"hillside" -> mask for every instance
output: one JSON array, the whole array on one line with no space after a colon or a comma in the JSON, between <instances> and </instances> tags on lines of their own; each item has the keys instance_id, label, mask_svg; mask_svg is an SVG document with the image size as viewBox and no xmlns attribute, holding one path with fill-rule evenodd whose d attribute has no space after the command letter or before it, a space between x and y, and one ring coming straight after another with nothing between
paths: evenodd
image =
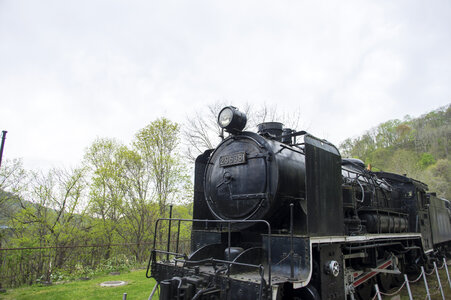
<instances>
[{"instance_id":1,"label":"hillside","mask_svg":"<svg viewBox=\"0 0 451 300\"><path fill-rule=\"evenodd\" d=\"M340 144L340 150L343 157L351 157L358 158L371 165L372 169L403 174L424 182L429 185L429 191L435 191L440 196L451 199L451 189L450 185L451 173L451 164L450 160L451 150L451 104L415 118L406 115L403 120L389 120L367 131L362 135L356 138L349 138Z\"/></svg>"}]
</instances>

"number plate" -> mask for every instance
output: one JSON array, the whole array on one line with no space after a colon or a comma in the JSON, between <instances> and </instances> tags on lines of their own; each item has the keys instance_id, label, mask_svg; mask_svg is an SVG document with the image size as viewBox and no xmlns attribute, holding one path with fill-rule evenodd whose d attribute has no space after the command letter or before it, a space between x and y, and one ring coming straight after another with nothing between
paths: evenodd
<instances>
[{"instance_id":1,"label":"number plate","mask_svg":"<svg viewBox=\"0 0 451 300\"><path fill-rule=\"evenodd\" d=\"M244 164L246 163L246 154L245 152L241 152L239 153L231 154L229 155L221 156L219 160L219 163L221 167L231 166L235 165Z\"/></svg>"}]
</instances>

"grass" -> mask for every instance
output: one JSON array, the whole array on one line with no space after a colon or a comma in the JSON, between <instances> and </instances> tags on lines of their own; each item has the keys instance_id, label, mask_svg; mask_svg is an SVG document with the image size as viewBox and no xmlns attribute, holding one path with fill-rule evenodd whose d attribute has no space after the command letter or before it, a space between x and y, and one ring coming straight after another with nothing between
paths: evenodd
<instances>
[{"instance_id":1,"label":"grass","mask_svg":"<svg viewBox=\"0 0 451 300\"><path fill-rule=\"evenodd\" d=\"M140 299L147 299L155 283L153 279L146 278L145 274L146 270L139 270L117 275L110 275L97 277L91 280L83 281L76 281L60 284L56 284L49 286L36 285L6 290L8 291L0 295L0 299L47 299L65 299L69 300L76 299L122 299L123 294L127 292L127 300ZM106 281L127 281L127 285L116 287L101 287L99 284Z\"/></svg>"},{"instance_id":2,"label":"grass","mask_svg":"<svg viewBox=\"0 0 451 300\"><path fill-rule=\"evenodd\" d=\"M0 299L64 299L122 299L122 294L127 293L127 300L140 299L147 299L155 283L154 279L147 279L145 276L145 270L139 270L117 275L100 276L88 281L75 281L62 284L57 284L50 286L45 286L37 285L13 289L9 289L6 294L0 294ZM427 277L428 284L432 300L442 300L437 279L435 273ZM426 293L423 278L416 283L410 285L414 299L425 299ZM451 298L451 289L448 283L446 273L443 268L439 273L446 300ZM126 281L128 285L117 287L101 287L100 283L107 281L119 281L117 280ZM400 298L393 298L398 299L405 300L409 299L406 287L404 287L400 294ZM393 299L390 297L383 297L383 299Z\"/></svg>"},{"instance_id":3,"label":"grass","mask_svg":"<svg viewBox=\"0 0 451 300\"><path fill-rule=\"evenodd\" d=\"M442 300L441 292L440 291L438 282L435 271L432 275L427 276L427 281L430 292L431 298L433 300ZM426 299L426 291L423 277L419 281L413 284L410 284L413 299L418 299L422 300ZM451 289L448 282L446 271L443 269L439 271L440 280L445 295L445 299L451 299ZM408 300L409 298L406 286L401 290L400 297L401 300ZM391 299L391 297L386 297L382 299ZM450 266L448 266L449 271L451 272Z\"/></svg>"}]
</instances>

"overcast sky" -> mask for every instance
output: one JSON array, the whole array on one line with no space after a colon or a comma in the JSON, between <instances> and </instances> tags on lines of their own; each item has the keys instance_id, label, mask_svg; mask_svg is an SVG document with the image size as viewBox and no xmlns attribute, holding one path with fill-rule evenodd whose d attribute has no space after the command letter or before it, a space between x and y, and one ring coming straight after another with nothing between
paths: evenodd
<instances>
[{"instance_id":1,"label":"overcast sky","mask_svg":"<svg viewBox=\"0 0 451 300\"><path fill-rule=\"evenodd\" d=\"M415 116L451 103L451 1L261 1L195 1L116 1L84 0L70 1L0 0L0 130L8 130L4 159L23 158L26 168L70 167L80 163L85 149L97 137L112 137L129 144L134 133L158 117L164 116L181 123L196 111L203 110L206 104L224 100L238 107L246 103L276 105L280 112L301 109L302 124L307 124L310 132L337 144L348 137L354 137L384 121L409 115Z\"/></svg>"}]
</instances>

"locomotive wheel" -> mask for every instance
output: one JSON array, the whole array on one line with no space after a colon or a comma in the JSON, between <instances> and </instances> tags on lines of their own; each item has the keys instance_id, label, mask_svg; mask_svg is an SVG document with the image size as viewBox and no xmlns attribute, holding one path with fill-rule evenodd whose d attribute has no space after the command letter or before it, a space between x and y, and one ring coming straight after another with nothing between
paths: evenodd
<instances>
[{"instance_id":1,"label":"locomotive wheel","mask_svg":"<svg viewBox=\"0 0 451 300\"><path fill-rule=\"evenodd\" d=\"M404 279L405 267L403 260L399 259L398 262L398 266L397 266L401 273L402 274L393 275L392 278L392 286L395 287L399 287L404 283Z\"/></svg>"},{"instance_id":2,"label":"locomotive wheel","mask_svg":"<svg viewBox=\"0 0 451 300\"><path fill-rule=\"evenodd\" d=\"M362 300L366 300L371 299L371 298L375 293L373 290L374 283L375 283L374 279L371 279L366 282L358 287L357 286L356 292L358 299Z\"/></svg>"},{"instance_id":3,"label":"locomotive wheel","mask_svg":"<svg viewBox=\"0 0 451 300\"><path fill-rule=\"evenodd\" d=\"M383 273L379 273L377 277L377 282L379 287L382 292L387 292L391 289L393 282L393 277L391 274Z\"/></svg>"},{"instance_id":4,"label":"locomotive wheel","mask_svg":"<svg viewBox=\"0 0 451 300\"><path fill-rule=\"evenodd\" d=\"M300 300L321 300L321 298L318 292L315 287L310 284L305 287L295 291L293 299Z\"/></svg>"}]
</instances>

